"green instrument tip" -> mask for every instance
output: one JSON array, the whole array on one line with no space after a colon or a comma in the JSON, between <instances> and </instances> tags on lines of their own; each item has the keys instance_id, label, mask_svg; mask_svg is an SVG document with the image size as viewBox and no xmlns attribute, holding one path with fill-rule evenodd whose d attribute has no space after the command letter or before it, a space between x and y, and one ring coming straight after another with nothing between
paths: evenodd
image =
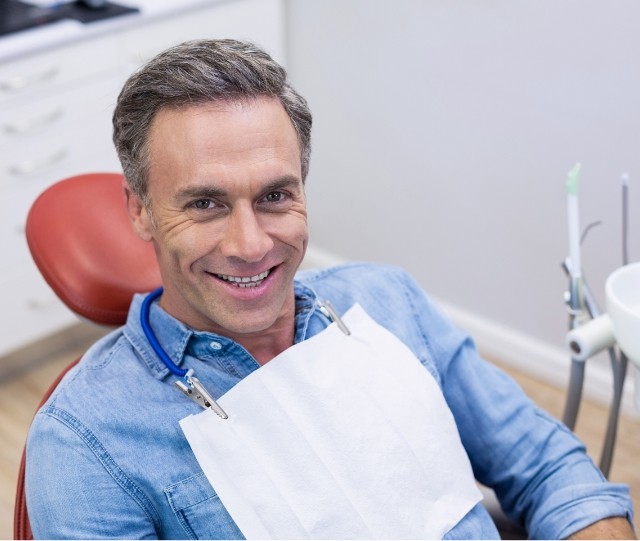
<instances>
[{"instance_id":1,"label":"green instrument tip","mask_svg":"<svg viewBox=\"0 0 640 541\"><path fill-rule=\"evenodd\" d=\"M569 171L566 183L567 189L568 194L576 195L578 192L579 176L581 164L576 162L576 165Z\"/></svg>"}]
</instances>

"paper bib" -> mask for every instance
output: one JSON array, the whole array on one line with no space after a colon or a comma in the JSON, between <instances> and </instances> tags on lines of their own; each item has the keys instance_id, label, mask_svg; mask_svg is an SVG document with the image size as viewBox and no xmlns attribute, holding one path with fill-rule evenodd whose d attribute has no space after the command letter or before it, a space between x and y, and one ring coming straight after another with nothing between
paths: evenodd
<instances>
[{"instance_id":1,"label":"paper bib","mask_svg":"<svg viewBox=\"0 0 640 541\"><path fill-rule=\"evenodd\" d=\"M357 304L342 318L352 333L348 337L333 324L319 334L292 347L238 383L217 401L230 417L224 421L208 410L179 422L207 478L243 534L249 539L393 539L440 538L461 520L481 499L454 421L437 383L410 350L391 333L373 321Z\"/></svg>"}]
</instances>

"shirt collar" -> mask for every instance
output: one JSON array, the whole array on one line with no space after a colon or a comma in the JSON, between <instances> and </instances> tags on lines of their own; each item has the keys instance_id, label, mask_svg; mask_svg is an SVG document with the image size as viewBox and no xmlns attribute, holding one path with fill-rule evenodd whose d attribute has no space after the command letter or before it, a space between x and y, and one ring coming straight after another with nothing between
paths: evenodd
<instances>
[{"instance_id":1,"label":"shirt collar","mask_svg":"<svg viewBox=\"0 0 640 541\"><path fill-rule=\"evenodd\" d=\"M310 319L312 315L317 308L317 294L310 288L298 280L294 280L295 312L296 310L294 343L298 343L306 339Z\"/></svg>"},{"instance_id":2,"label":"shirt collar","mask_svg":"<svg viewBox=\"0 0 640 541\"><path fill-rule=\"evenodd\" d=\"M177 366L181 366L187 344L193 333L192 329L171 316L160 307L156 300L151 304L149 316L150 326L161 346L169 357ZM136 294L133 298L124 332L127 337L139 354L142 360L159 380L168 376L171 372L154 351L144 333L140 320L142 303L146 295Z\"/></svg>"},{"instance_id":3,"label":"shirt collar","mask_svg":"<svg viewBox=\"0 0 640 541\"><path fill-rule=\"evenodd\" d=\"M190 341L198 340L220 340L228 343L228 338L217 335L213 333L197 332L167 313L154 301L151 305L149 317L150 325L158 341L169 357L177 366L181 366ZM169 369L155 353L145 335L140 320L142 303L146 295L136 293L132 301L124 333L138 353L141 359L156 378L162 379L172 374ZM306 338L310 319L316 308L317 296L313 290L295 279L294 283L295 305L296 313L294 342L298 343Z\"/></svg>"}]
</instances>

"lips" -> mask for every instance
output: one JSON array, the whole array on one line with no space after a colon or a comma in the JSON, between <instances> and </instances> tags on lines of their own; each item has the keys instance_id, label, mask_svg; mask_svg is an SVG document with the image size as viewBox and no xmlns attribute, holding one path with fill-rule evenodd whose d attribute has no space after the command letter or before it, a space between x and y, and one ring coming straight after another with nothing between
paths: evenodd
<instances>
[{"instance_id":1,"label":"lips","mask_svg":"<svg viewBox=\"0 0 640 541\"><path fill-rule=\"evenodd\" d=\"M271 271L271 269L268 270L253 276L249 277L244 276L244 277L220 274L215 274L213 275L222 280L230 283L237 287L242 288L250 288L259 286L263 281L267 278Z\"/></svg>"}]
</instances>

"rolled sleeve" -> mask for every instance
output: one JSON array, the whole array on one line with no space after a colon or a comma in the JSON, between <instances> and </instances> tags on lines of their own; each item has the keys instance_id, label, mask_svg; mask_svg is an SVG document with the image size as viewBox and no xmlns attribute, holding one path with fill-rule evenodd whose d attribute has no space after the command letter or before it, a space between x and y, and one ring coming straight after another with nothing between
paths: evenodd
<instances>
[{"instance_id":1,"label":"rolled sleeve","mask_svg":"<svg viewBox=\"0 0 640 541\"><path fill-rule=\"evenodd\" d=\"M601 483L583 483L576 486L567 486L560 488L549 497L538 503L530 521L529 536L535 539L563 539L600 520L616 516L625 517L632 523L634 518L629 503L628 489L624 484Z\"/></svg>"},{"instance_id":2,"label":"rolled sleeve","mask_svg":"<svg viewBox=\"0 0 640 541\"><path fill-rule=\"evenodd\" d=\"M564 538L601 519L616 516L624 516L632 520L632 504L627 485L609 483L586 453L584 445L565 425L535 405L512 379L479 357L470 340L465 340L452 359L443 378L444 393L456 419L463 443L470 457L476 476L480 482L493 488L505 512L511 519L525 526L531 538L552 539Z\"/></svg>"}]
</instances>

